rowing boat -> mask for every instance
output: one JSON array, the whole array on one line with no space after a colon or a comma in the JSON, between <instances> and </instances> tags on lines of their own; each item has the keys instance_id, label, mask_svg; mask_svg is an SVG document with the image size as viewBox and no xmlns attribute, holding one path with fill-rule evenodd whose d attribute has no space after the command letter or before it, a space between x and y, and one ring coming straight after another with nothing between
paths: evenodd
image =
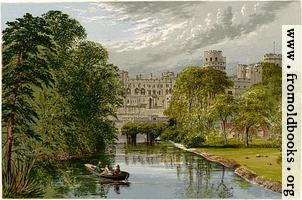
<instances>
[{"instance_id":1,"label":"rowing boat","mask_svg":"<svg viewBox=\"0 0 302 200\"><path fill-rule=\"evenodd\" d=\"M120 174L116 175L110 174L105 174L107 175L97 172L96 170L96 166L91 164L85 164L85 167L94 174L102 178L114 180L127 180L130 175L128 172L122 171L121 170Z\"/></svg>"}]
</instances>

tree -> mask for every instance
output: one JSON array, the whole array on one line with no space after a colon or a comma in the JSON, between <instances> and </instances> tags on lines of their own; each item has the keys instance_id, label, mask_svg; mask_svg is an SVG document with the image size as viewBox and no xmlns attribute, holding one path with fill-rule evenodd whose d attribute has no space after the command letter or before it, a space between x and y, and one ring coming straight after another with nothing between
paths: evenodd
<instances>
[{"instance_id":1,"label":"tree","mask_svg":"<svg viewBox=\"0 0 302 200\"><path fill-rule=\"evenodd\" d=\"M203 138L206 131L212 127L212 123L214 119L209 109L216 95L224 93L225 89L230 87L233 83L227 78L226 73L219 70L196 67L189 67L177 76L176 82L173 91L171 104L168 109L163 113L171 119L174 119L179 129L185 131L178 136L185 140L196 140L196 135L199 139L199 141L203 141ZM189 134L193 134L190 137Z\"/></svg>"},{"instance_id":2,"label":"tree","mask_svg":"<svg viewBox=\"0 0 302 200\"><path fill-rule=\"evenodd\" d=\"M228 118L232 116L235 113L236 109L236 105L235 100L233 95L226 94L222 94L217 96L216 97L213 103L210 108L210 112L213 113L214 116L220 120L221 120L221 124L222 130L224 137L224 141L226 145L227 143L227 136L226 127Z\"/></svg>"},{"instance_id":3,"label":"tree","mask_svg":"<svg viewBox=\"0 0 302 200\"><path fill-rule=\"evenodd\" d=\"M56 56L56 46L51 35L51 31L48 27L45 20L40 17L34 17L30 14L26 14L23 18L19 18L15 21L7 23L8 27L3 32L3 102L2 107L3 115L3 119L7 128L7 147L6 151L7 161L7 168L8 174L11 170L12 154L14 137L15 133L23 133L31 137L38 137L31 129L29 124L34 123L38 116L29 103L28 104L28 99L34 99L32 85L43 89L43 85L49 87L53 81L50 71L51 63L52 58Z\"/></svg>"},{"instance_id":4,"label":"tree","mask_svg":"<svg viewBox=\"0 0 302 200\"><path fill-rule=\"evenodd\" d=\"M30 141L25 138L20 138L23 142L24 149L28 149L31 154L34 151L38 151L45 156L49 156L52 154L58 155L67 153L70 147L67 144L68 133L73 132L75 128L74 124L75 118L72 114L73 112L68 103L68 99L59 94L59 84L58 84L63 77L61 76L66 68L66 65L69 65L68 61L72 50L76 44L85 39L86 35L84 27L77 21L61 11L55 11L51 10L41 16L46 22L47 26L51 31L52 36L57 45L57 49L58 55L52 59L56 66L50 70L54 80L53 88L41 90L34 88L34 98L30 102L39 116L39 118L36 123L31 125L35 132L39 133L42 141Z\"/></svg>"},{"instance_id":5,"label":"tree","mask_svg":"<svg viewBox=\"0 0 302 200\"><path fill-rule=\"evenodd\" d=\"M101 145L106 141L109 143L113 141L115 137L114 124L108 119L111 117L116 117L116 110L121 105L122 99L122 88L119 82L118 68L111 64L107 64L108 56L107 50L100 44L88 41L83 41L73 48L62 73L58 84L59 92L67 101L72 111L72 114L75 119L74 124L76 128L72 134L75 137L69 141L72 143L78 140L83 142L85 140L86 144L81 147L88 149L95 144L95 137L98 136ZM74 144L71 146L79 146Z\"/></svg>"},{"instance_id":6,"label":"tree","mask_svg":"<svg viewBox=\"0 0 302 200\"><path fill-rule=\"evenodd\" d=\"M249 144L249 132L251 128L255 128L260 126L267 125L269 122L269 105L266 100L266 95L265 91L256 88L248 91L244 93L241 97L239 101L238 108L238 112L235 118L235 122L239 125L244 126L245 130L245 145L248 146Z\"/></svg>"},{"instance_id":7,"label":"tree","mask_svg":"<svg viewBox=\"0 0 302 200\"><path fill-rule=\"evenodd\" d=\"M60 49L65 50L69 49L73 44L82 40L83 39L85 39L87 35L85 30L83 26L76 20L72 18L68 15L60 11L56 11L52 10L42 15L42 16L45 20L52 33L54 40L60 47Z\"/></svg>"},{"instance_id":8,"label":"tree","mask_svg":"<svg viewBox=\"0 0 302 200\"><path fill-rule=\"evenodd\" d=\"M122 135L126 135L127 140L127 144L137 145L136 144L136 135L139 134L139 129L138 124L131 122L127 122L126 125L125 123L121 129L121 131Z\"/></svg>"}]
</instances>

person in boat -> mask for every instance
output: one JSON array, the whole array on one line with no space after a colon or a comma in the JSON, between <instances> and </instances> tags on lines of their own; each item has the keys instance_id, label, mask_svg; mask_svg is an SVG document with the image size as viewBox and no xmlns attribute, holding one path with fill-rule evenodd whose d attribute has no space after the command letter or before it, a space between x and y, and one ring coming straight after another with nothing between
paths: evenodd
<instances>
[{"instance_id":1,"label":"person in boat","mask_svg":"<svg viewBox=\"0 0 302 200\"><path fill-rule=\"evenodd\" d=\"M105 175L111 174L110 173L110 169L109 171L108 165L104 165L106 166L104 168L100 168L102 169L102 173L100 174Z\"/></svg>"},{"instance_id":2,"label":"person in boat","mask_svg":"<svg viewBox=\"0 0 302 200\"><path fill-rule=\"evenodd\" d=\"M102 170L101 166L101 162L100 160L96 166L96 168L95 168L97 172L101 172Z\"/></svg>"},{"instance_id":3,"label":"person in boat","mask_svg":"<svg viewBox=\"0 0 302 200\"><path fill-rule=\"evenodd\" d=\"M119 175L121 173L120 166L118 165L116 165L114 171L113 170L113 175Z\"/></svg>"}]
</instances>

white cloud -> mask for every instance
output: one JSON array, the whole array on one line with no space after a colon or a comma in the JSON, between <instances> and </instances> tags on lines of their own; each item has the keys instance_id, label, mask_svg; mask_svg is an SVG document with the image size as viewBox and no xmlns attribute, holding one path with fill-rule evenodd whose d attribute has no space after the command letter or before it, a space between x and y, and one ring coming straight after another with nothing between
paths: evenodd
<instances>
[{"instance_id":1,"label":"white cloud","mask_svg":"<svg viewBox=\"0 0 302 200\"><path fill-rule=\"evenodd\" d=\"M106 13L105 17L91 17L90 20L95 21L113 21L118 24L126 22L130 25L119 31L132 35L132 38L125 38L121 40L105 42L110 52L110 61L122 67L127 67L136 71L140 70L143 64L144 69L149 69L159 67L167 68L168 66L172 68L180 65L184 65L200 63L200 55L204 48L212 46L216 44L227 44L231 41L237 41L237 45L251 40L244 40L241 38L258 38L257 31L263 26L270 23L275 20L275 11L281 9L282 6L276 6L269 10L269 4L275 5L275 2L265 3L266 7L262 7L260 4L247 2L242 6L241 2L235 3L227 3L223 2L207 3L198 2L192 3L179 2L163 3L148 2L140 3L97 3L99 9ZM258 13L249 14L248 8L254 9Z\"/></svg>"}]
</instances>

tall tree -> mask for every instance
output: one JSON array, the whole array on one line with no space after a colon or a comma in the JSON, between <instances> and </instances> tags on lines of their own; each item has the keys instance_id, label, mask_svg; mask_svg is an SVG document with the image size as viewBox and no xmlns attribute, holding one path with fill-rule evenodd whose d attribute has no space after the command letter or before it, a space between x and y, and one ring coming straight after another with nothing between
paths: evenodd
<instances>
[{"instance_id":1,"label":"tall tree","mask_svg":"<svg viewBox=\"0 0 302 200\"><path fill-rule=\"evenodd\" d=\"M107 64L108 56L107 50L100 44L94 42L86 41L80 43L73 48L64 70L59 81L59 92L63 97L67 99L68 104L73 111L72 115L76 118L75 125L78 129L73 133L78 139L85 138L95 141L96 135L98 135L100 141L107 141L108 143L114 139L113 123L109 119L116 116L116 109L121 105L122 97L122 89L118 77L118 68L111 64Z\"/></svg>"},{"instance_id":2,"label":"tall tree","mask_svg":"<svg viewBox=\"0 0 302 200\"><path fill-rule=\"evenodd\" d=\"M182 137L190 138L194 140L195 136L199 137L201 142L206 129L212 128L213 115L209 111L210 106L213 102L215 96L219 94L224 93L225 89L231 86L232 82L227 78L226 73L219 70L209 69L197 67L189 67L186 69L177 76L176 82L173 90L172 99L171 103L169 107L165 112L168 117L176 120L177 126L181 126L185 133ZM189 134L186 133L192 133L193 136L187 137Z\"/></svg>"},{"instance_id":3,"label":"tall tree","mask_svg":"<svg viewBox=\"0 0 302 200\"><path fill-rule=\"evenodd\" d=\"M29 141L23 146L31 151L38 151L45 156L55 153L55 155L68 153L69 146L66 143L66 135L74 130L74 123L75 119L72 114L73 112L68 103L68 99L59 94L59 84L56 84L63 78L62 75L66 69L66 65L69 65L69 58L75 45L76 45L86 37L86 33L84 27L77 21L68 15L59 11L54 11L52 10L42 15L42 17L51 31L53 38L57 45L58 56L54 57L54 63L56 63L56 68L53 68L51 72L54 78L55 83L53 88L41 90L35 89L34 95L35 99L30 102L34 107L39 116L39 120L34 124L32 126L34 130L40 134L42 141L33 141L23 140L24 142Z\"/></svg>"},{"instance_id":4,"label":"tall tree","mask_svg":"<svg viewBox=\"0 0 302 200\"><path fill-rule=\"evenodd\" d=\"M245 127L245 132L244 130L245 138L245 145L248 146L249 144L249 135L251 128L257 128L261 126L266 125L269 123L269 105L267 101L266 100L266 95L265 91L257 88L255 88L244 93L241 97L239 101L238 108L238 113L236 114L235 121L238 125Z\"/></svg>"},{"instance_id":5,"label":"tall tree","mask_svg":"<svg viewBox=\"0 0 302 200\"><path fill-rule=\"evenodd\" d=\"M51 31L48 27L45 20L40 17L34 17L30 14L26 14L23 18L19 18L12 22L8 22L7 27L3 32L3 102L2 106L3 116L3 120L7 128L7 145L6 149L7 163L7 169L9 173L11 171L12 155L14 136L16 132L25 134L29 136L36 136L29 126L30 123L34 123L36 118L38 117L37 114L28 103L28 99L33 98L33 91L32 86L43 87L43 85L50 86L53 80L52 76L49 70L51 65L51 58L55 57L56 53L56 46L51 35Z\"/></svg>"},{"instance_id":6,"label":"tall tree","mask_svg":"<svg viewBox=\"0 0 302 200\"><path fill-rule=\"evenodd\" d=\"M235 114L236 109L236 105L235 100L233 95L226 94L223 94L216 96L213 103L210 108L210 112L214 114L213 115L221 121L221 125L225 144L227 144L227 136L226 127L228 118Z\"/></svg>"},{"instance_id":7,"label":"tall tree","mask_svg":"<svg viewBox=\"0 0 302 200\"><path fill-rule=\"evenodd\" d=\"M48 26L52 32L54 39L62 50L66 50L71 47L74 43L81 41L81 40L86 38L87 35L85 30L83 26L76 20L72 18L68 15L60 11L57 11L51 10L41 16L46 20Z\"/></svg>"}]
</instances>

